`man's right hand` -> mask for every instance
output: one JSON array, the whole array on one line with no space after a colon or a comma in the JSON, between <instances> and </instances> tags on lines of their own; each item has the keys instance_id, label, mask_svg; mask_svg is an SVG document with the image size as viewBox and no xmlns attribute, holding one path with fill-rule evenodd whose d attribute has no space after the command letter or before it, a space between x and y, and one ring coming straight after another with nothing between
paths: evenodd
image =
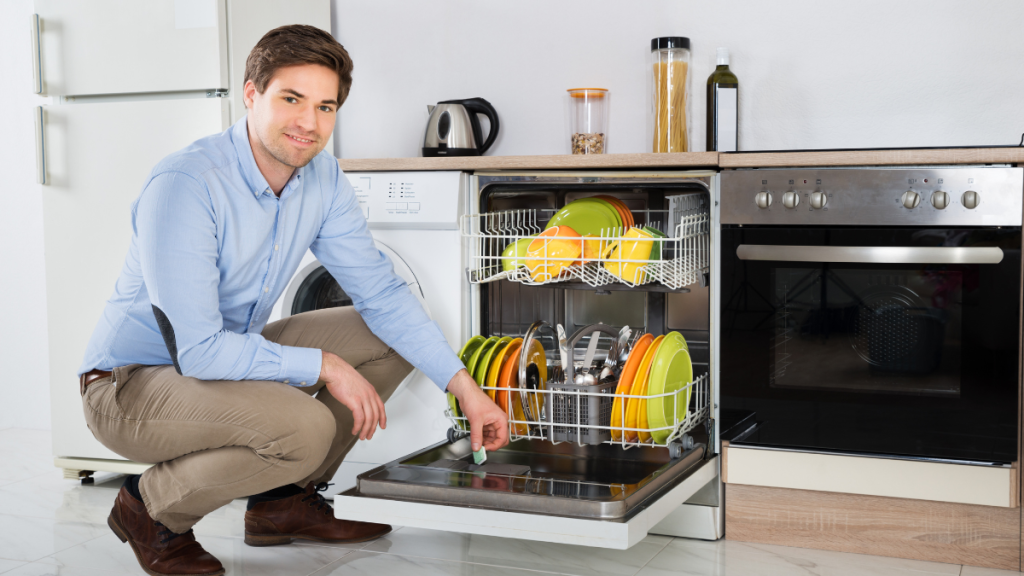
<instances>
[{"instance_id":1,"label":"man's right hand","mask_svg":"<svg viewBox=\"0 0 1024 576\"><path fill-rule=\"evenodd\" d=\"M382 430L386 428L386 417L384 404L374 387L348 363L333 353L322 351L322 368L319 380L324 381L331 395L352 411L354 422L352 433L359 436L360 440L371 440L378 424Z\"/></svg>"}]
</instances>

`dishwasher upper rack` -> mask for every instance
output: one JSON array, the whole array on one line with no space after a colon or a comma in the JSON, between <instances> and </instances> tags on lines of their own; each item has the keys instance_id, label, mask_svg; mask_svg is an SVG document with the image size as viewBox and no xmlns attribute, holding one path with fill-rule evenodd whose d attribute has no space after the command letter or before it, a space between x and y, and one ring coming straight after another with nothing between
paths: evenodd
<instances>
[{"instance_id":1,"label":"dishwasher upper rack","mask_svg":"<svg viewBox=\"0 0 1024 576\"><path fill-rule=\"evenodd\" d=\"M562 236L540 241L540 252L528 258L501 255L509 245L532 237L544 231L544 224L554 213L555 209L521 209L461 216L460 230L468 245L468 282L476 284L505 280L531 285L542 285L576 280L596 288L615 283L635 287L656 282L674 291L696 283L709 269L710 215L707 197L701 193L680 196L671 210L655 210L633 211L644 215L647 226L659 230L665 237L630 237L631 231L621 228L603 229L598 236ZM579 257L559 257L550 247L555 240L576 243L585 250ZM649 257L645 259L623 257L620 253L643 243L651 243L651 254L661 254L658 258ZM514 268L505 271L505 262L512 262ZM654 219L663 217L666 223Z\"/></svg>"},{"instance_id":2,"label":"dishwasher upper rack","mask_svg":"<svg viewBox=\"0 0 1024 576\"><path fill-rule=\"evenodd\" d=\"M571 441L580 446L591 444L607 444L624 448L679 446L683 449L693 448L694 442L690 434L698 425L710 423L710 378L707 372L672 393L640 395L558 389L558 382L548 381L545 389L526 390L500 387L480 386L486 392L505 393L509 395L506 412L509 420L509 441L524 439L542 440L557 444L568 440L558 440L570 436L577 438ZM660 427L626 426L627 399L636 399L649 403L658 399L674 408L666 426ZM620 425L615 426L609 421L596 424L584 422L584 410L577 408L591 404L613 403L616 398L623 400L619 404ZM469 420L447 408L444 415L453 423L449 433L450 439L468 435ZM575 421L558 421L550 407L560 403L576 406ZM541 405L539 418L530 419L522 407L528 403L533 406ZM641 439L641 434L651 435L656 432L669 432L662 443L655 442L653 438ZM690 397L687 408L682 411L678 407L683 403L682 399L689 391ZM599 435L601 441L584 441ZM574 430L575 434L566 434L565 429Z\"/></svg>"}]
</instances>

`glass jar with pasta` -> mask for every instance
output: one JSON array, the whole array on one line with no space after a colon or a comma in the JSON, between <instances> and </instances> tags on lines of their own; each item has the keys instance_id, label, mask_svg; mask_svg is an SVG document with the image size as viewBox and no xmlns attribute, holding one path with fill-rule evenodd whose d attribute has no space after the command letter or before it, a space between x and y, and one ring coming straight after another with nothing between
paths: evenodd
<instances>
[{"instance_id":1,"label":"glass jar with pasta","mask_svg":"<svg viewBox=\"0 0 1024 576\"><path fill-rule=\"evenodd\" d=\"M653 75L653 108L652 112L653 124L653 152L689 152L687 112L689 97L689 88L690 40L685 37L661 37L652 39L651 44Z\"/></svg>"}]
</instances>

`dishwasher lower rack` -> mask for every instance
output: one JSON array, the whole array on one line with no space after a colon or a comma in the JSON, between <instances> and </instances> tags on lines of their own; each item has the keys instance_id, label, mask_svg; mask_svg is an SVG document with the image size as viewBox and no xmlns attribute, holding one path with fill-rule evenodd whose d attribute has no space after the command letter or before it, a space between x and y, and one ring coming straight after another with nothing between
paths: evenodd
<instances>
[{"instance_id":1,"label":"dishwasher lower rack","mask_svg":"<svg viewBox=\"0 0 1024 576\"><path fill-rule=\"evenodd\" d=\"M556 516L611 521L625 521L647 501L674 487L707 461L706 445L698 444L674 457L664 450L621 451L606 445L581 448L573 445L556 445L536 439L522 439L488 455L488 462L479 466L474 465L468 437L437 444L359 475L352 495L366 497Z\"/></svg>"},{"instance_id":2,"label":"dishwasher lower rack","mask_svg":"<svg viewBox=\"0 0 1024 576\"><path fill-rule=\"evenodd\" d=\"M542 388L527 390L522 388L480 387L504 407L509 419L509 441L523 440L542 441L554 444L571 443L579 446L605 444L627 449L637 447L668 447L674 452L691 448L695 444L691 432L701 424L710 425L710 374L705 374L671 392L641 395L614 393L617 382L601 383L589 387L550 381ZM448 438L454 439L468 434L469 426L467 418L449 408L445 412L452 424ZM639 415L650 406L656 407L665 417L661 426ZM634 406L634 415L629 414Z\"/></svg>"},{"instance_id":3,"label":"dishwasher lower rack","mask_svg":"<svg viewBox=\"0 0 1024 576\"><path fill-rule=\"evenodd\" d=\"M596 287L617 283L635 287L656 282L674 291L696 283L709 268L710 214L706 194L691 194L678 197L671 210L644 210L647 223L629 228L602 229L599 234L584 236L563 235L537 238L555 209L528 209L465 215L460 222L461 233L467 243L469 267L467 273L469 282L478 284L506 280L532 285L577 281ZM653 219L666 218L667 224Z\"/></svg>"}]
</instances>

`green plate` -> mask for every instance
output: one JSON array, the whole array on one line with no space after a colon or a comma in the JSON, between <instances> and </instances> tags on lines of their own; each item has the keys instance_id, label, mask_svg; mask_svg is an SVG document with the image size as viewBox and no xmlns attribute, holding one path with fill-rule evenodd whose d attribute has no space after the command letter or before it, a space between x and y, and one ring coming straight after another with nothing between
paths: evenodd
<instances>
[{"instance_id":1,"label":"green plate","mask_svg":"<svg viewBox=\"0 0 1024 576\"><path fill-rule=\"evenodd\" d=\"M501 263L503 271L508 271L525 265L523 258L527 256L528 247L534 239L534 235L520 239L515 242L509 244L502 253L502 258Z\"/></svg>"},{"instance_id":2,"label":"green plate","mask_svg":"<svg viewBox=\"0 0 1024 576\"><path fill-rule=\"evenodd\" d=\"M479 386L485 386L488 372L494 356L504 348L513 339L510 337L501 337L486 351L478 362L474 375L474 378Z\"/></svg>"},{"instance_id":3,"label":"green plate","mask_svg":"<svg viewBox=\"0 0 1024 576\"><path fill-rule=\"evenodd\" d=\"M467 365L467 368L470 374L475 377L481 360L484 356L494 345L500 338L493 336L486 339L476 350L471 357Z\"/></svg>"},{"instance_id":4,"label":"green plate","mask_svg":"<svg viewBox=\"0 0 1024 576\"><path fill-rule=\"evenodd\" d=\"M661 260L661 256L663 241L654 241L649 260L653 261L657 261ZM667 236L659 230L648 226L643 226L641 229L649 233L655 238L664 238Z\"/></svg>"},{"instance_id":5,"label":"green plate","mask_svg":"<svg viewBox=\"0 0 1024 576\"><path fill-rule=\"evenodd\" d=\"M474 336L466 342L458 354L461 362L468 368L468 363L473 353L485 342L485 338L481 336ZM456 397L452 393L447 393L447 399L449 407L455 416L462 416Z\"/></svg>"},{"instance_id":6,"label":"green plate","mask_svg":"<svg viewBox=\"0 0 1024 576\"><path fill-rule=\"evenodd\" d=\"M576 200L572 202L595 203L607 209L607 211L614 219L616 223L614 227L622 227L624 223L620 214L613 204L607 201L599 198L589 197Z\"/></svg>"},{"instance_id":7,"label":"green plate","mask_svg":"<svg viewBox=\"0 0 1024 576\"><path fill-rule=\"evenodd\" d=\"M600 235L603 229L608 229L618 227L620 221L618 216L611 213L613 209L606 204L598 201L591 202L578 200L570 203L558 211L548 222L545 227L546 229L556 226L567 226L573 229L581 236L589 234Z\"/></svg>"},{"instance_id":8,"label":"green plate","mask_svg":"<svg viewBox=\"0 0 1024 576\"><path fill-rule=\"evenodd\" d=\"M694 379L692 363L685 340L678 332L670 332L664 339L653 360L647 394L656 395L668 392L673 393L683 388ZM673 424L673 417L681 420L685 418L688 409L692 388L687 388L685 393L675 396L651 398L647 402L649 427L654 428L663 428ZM666 429L651 432L652 437L657 444L664 444L673 430Z\"/></svg>"}]
</instances>

